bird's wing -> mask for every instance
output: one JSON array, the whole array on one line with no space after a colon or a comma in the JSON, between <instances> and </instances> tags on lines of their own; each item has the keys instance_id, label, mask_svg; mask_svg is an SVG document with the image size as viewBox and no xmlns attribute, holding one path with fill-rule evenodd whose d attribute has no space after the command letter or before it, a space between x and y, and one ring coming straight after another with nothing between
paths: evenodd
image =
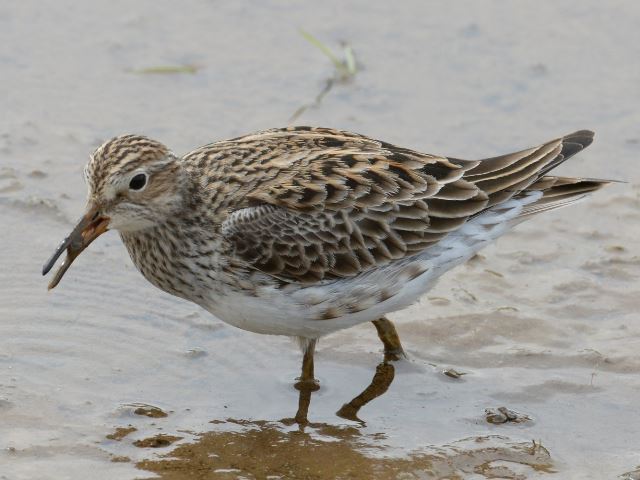
<instances>
[{"instance_id":1,"label":"bird's wing","mask_svg":"<svg viewBox=\"0 0 640 480\"><path fill-rule=\"evenodd\" d=\"M581 132L524 151L480 161L468 161L423 154L350 133L326 129L308 129L275 130L262 133L292 143L291 136L313 137L312 149L253 190L247 197L248 206L232 212L222 224L221 231L234 255L261 271L286 281L312 283L327 279L350 277L421 252L464 224L468 219L495 204L506 200L527 188L551 167L590 143L589 132Z\"/></svg>"}]
</instances>

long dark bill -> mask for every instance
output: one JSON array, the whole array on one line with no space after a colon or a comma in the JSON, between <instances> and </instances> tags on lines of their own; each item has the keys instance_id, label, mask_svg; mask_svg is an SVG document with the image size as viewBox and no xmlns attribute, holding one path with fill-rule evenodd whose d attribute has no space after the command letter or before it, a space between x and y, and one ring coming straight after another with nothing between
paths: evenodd
<instances>
[{"instance_id":1,"label":"long dark bill","mask_svg":"<svg viewBox=\"0 0 640 480\"><path fill-rule=\"evenodd\" d=\"M102 216L97 207L91 207L84 216L80 219L75 227L72 231L61 243L47 262L43 266L42 274L45 275L50 271L58 259L66 249L67 255L64 261L54 275L48 286L49 290L56 287L76 257L99 236L108 230L109 218Z\"/></svg>"}]
</instances>

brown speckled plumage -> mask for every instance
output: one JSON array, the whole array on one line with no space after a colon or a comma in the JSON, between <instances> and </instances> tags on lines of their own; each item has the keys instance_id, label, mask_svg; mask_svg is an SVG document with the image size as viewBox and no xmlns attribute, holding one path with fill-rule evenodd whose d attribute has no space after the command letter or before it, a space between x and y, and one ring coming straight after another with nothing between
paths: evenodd
<instances>
[{"instance_id":1,"label":"brown speckled plumage","mask_svg":"<svg viewBox=\"0 0 640 480\"><path fill-rule=\"evenodd\" d=\"M207 145L184 156L183 165L198 185L196 209L181 220L197 225L204 224L224 238L228 255L238 257L254 268L287 281L311 283L328 278L350 277L423 250L463 224L469 217L524 190L539 177L535 175L589 144L592 136L586 131L531 149L481 162L460 160L423 154L351 133L327 129L303 127L273 130ZM141 137L118 137L103 148L103 155L118 161L120 169L133 168L131 150L140 150L143 155L138 161L144 162L153 157L152 147L161 155L167 153L166 148L152 141L144 142ZM212 232L203 242L211 242Z\"/></svg>"},{"instance_id":2,"label":"brown speckled plumage","mask_svg":"<svg viewBox=\"0 0 640 480\"><path fill-rule=\"evenodd\" d=\"M114 138L96 150L86 170L90 193L89 200L118 230L135 264L146 278L161 289L200 304L228 322L255 331L312 337L374 318L416 300L440 274L461 261L529 215L568 204L607 182L547 176L547 172L591 143L593 132L580 131L524 151L478 161L470 161L421 153L356 134L324 128L294 127L267 131L209 144L180 157L159 143L142 136L128 135ZM148 178L145 187L136 192L127 187L132 176L141 172ZM323 327L303 325L306 320L326 320ZM277 319L278 314L291 317L299 312L300 318Z\"/></svg>"}]
</instances>

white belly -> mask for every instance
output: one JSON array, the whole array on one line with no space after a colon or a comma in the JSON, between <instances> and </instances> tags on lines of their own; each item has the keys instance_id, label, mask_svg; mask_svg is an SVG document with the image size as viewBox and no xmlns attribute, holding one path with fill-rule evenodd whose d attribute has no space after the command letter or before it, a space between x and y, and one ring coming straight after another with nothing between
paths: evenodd
<instances>
[{"instance_id":1,"label":"white belly","mask_svg":"<svg viewBox=\"0 0 640 480\"><path fill-rule=\"evenodd\" d=\"M355 277L302 288L292 285L282 288L271 286L259 287L254 296L238 291L226 290L224 294L213 297L202 306L222 320L237 327L258 333L316 338L361 323L377 319L386 314L405 308L415 302L434 285L437 279L445 272L470 258L479 250L503 234L517 222L517 217L523 206L536 200L537 194L523 199L511 200L475 218L421 254L373 270Z\"/></svg>"}]
</instances>

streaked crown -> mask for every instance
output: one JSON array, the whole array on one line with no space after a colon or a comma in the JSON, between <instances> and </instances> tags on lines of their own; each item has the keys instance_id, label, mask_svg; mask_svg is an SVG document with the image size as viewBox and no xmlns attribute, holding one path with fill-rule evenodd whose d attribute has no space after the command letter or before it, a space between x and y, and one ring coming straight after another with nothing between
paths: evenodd
<instances>
[{"instance_id":1,"label":"streaked crown","mask_svg":"<svg viewBox=\"0 0 640 480\"><path fill-rule=\"evenodd\" d=\"M106 142L95 150L85 169L85 175L90 191L95 195L99 195L103 192L105 185L113 179L116 172L120 177L143 166L149 166L155 169L160 168L167 162L175 158L170 150L161 143L141 135L128 134L115 137Z\"/></svg>"}]
</instances>

